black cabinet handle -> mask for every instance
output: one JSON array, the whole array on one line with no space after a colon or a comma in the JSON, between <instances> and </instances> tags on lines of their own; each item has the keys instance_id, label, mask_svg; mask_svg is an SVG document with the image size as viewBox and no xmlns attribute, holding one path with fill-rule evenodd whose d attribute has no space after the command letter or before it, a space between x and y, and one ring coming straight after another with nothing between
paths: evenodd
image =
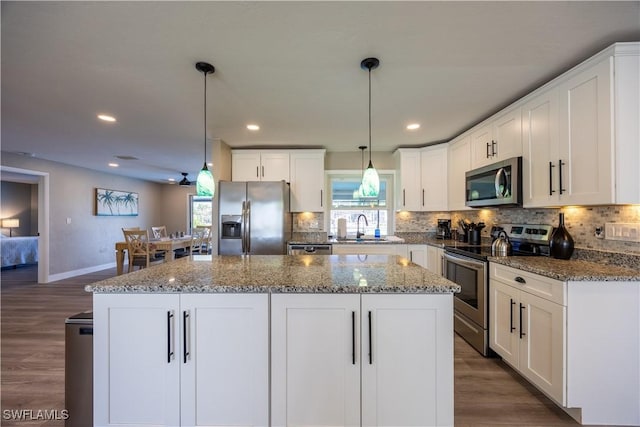
<instances>
[{"instance_id":1,"label":"black cabinet handle","mask_svg":"<svg viewBox=\"0 0 640 427\"><path fill-rule=\"evenodd\" d=\"M523 311L525 308L526 307L522 304L520 304L519 316L520 328L519 338L522 339L526 334L523 330Z\"/></svg>"},{"instance_id":2,"label":"black cabinet handle","mask_svg":"<svg viewBox=\"0 0 640 427\"><path fill-rule=\"evenodd\" d=\"M259 166L256 166L256 178L259 178Z\"/></svg>"},{"instance_id":3,"label":"black cabinet handle","mask_svg":"<svg viewBox=\"0 0 640 427\"><path fill-rule=\"evenodd\" d=\"M264 177L264 166L262 166L262 177Z\"/></svg>"},{"instance_id":4,"label":"black cabinet handle","mask_svg":"<svg viewBox=\"0 0 640 427\"><path fill-rule=\"evenodd\" d=\"M490 145L487 141L486 146L486 158L489 158L490 157L489 150Z\"/></svg>"},{"instance_id":5,"label":"black cabinet handle","mask_svg":"<svg viewBox=\"0 0 640 427\"><path fill-rule=\"evenodd\" d=\"M369 364L372 364L373 359L372 340L372 313L370 310L368 313L368 324L369 328L368 332L369 338L369 355L368 353L369 359Z\"/></svg>"},{"instance_id":6,"label":"black cabinet handle","mask_svg":"<svg viewBox=\"0 0 640 427\"><path fill-rule=\"evenodd\" d=\"M356 336L355 338L356 332L356 323L355 319L356 315L355 311L352 311L352 364L355 365L356 361Z\"/></svg>"},{"instance_id":7,"label":"black cabinet handle","mask_svg":"<svg viewBox=\"0 0 640 427\"><path fill-rule=\"evenodd\" d=\"M526 280L523 278L519 276L516 276L514 280L519 283L526 284Z\"/></svg>"},{"instance_id":8,"label":"black cabinet handle","mask_svg":"<svg viewBox=\"0 0 640 427\"><path fill-rule=\"evenodd\" d=\"M187 310L183 311L183 363L187 363L187 359L190 354L188 350L188 345L187 345L189 337L188 332L187 323L189 319L189 314Z\"/></svg>"},{"instance_id":9,"label":"black cabinet handle","mask_svg":"<svg viewBox=\"0 0 640 427\"><path fill-rule=\"evenodd\" d=\"M320 193L320 206L323 207L323 191L321 188Z\"/></svg>"},{"instance_id":10,"label":"black cabinet handle","mask_svg":"<svg viewBox=\"0 0 640 427\"><path fill-rule=\"evenodd\" d=\"M553 189L553 168L556 166L553 164L554 163L550 161L549 164L549 193L550 197L556 191L554 190Z\"/></svg>"},{"instance_id":11,"label":"black cabinet handle","mask_svg":"<svg viewBox=\"0 0 640 427\"><path fill-rule=\"evenodd\" d=\"M403 189L403 206L406 206L406 198L405 189Z\"/></svg>"},{"instance_id":12,"label":"black cabinet handle","mask_svg":"<svg viewBox=\"0 0 640 427\"><path fill-rule=\"evenodd\" d=\"M173 311L167 311L167 363L171 363L171 360L174 354L173 350L172 349L172 320L174 316L172 312Z\"/></svg>"},{"instance_id":13,"label":"black cabinet handle","mask_svg":"<svg viewBox=\"0 0 640 427\"><path fill-rule=\"evenodd\" d=\"M495 149L497 146L497 142L493 140L491 142L491 146L492 156L496 156L497 154L496 150Z\"/></svg>"},{"instance_id":14,"label":"black cabinet handle","mask_svg":"<svg viewBox=\"0 0 640 427\"><path fill-rule=\"evenodd\" d=\"M426 190L422 189L422 206L426 205L425 204L425 191Z\"/></svg>"},{"instance_id":15,"label":"black cabinet handle","mask_svg":"<svg viewBox=\"0 0 640 427\"><path fill-rule=\"evenodd\" d=\"M567 191L563 188L563 175L562 166L566 165L565 164L560 158L559 163L559 194L563 194L563 191Z\"/></svg>"},{"instance_id":16,"label":"black cabinet handle","mask_svg":"<svg viewBox=\"0 0 640 427\"><path fill-rule=\"evenodd\" d=\"M515 305L515 301L512 299L510 299L510 333L514 333L512 332L516 329L513 324L513 306Z\"/></svg>"}]
</instances>

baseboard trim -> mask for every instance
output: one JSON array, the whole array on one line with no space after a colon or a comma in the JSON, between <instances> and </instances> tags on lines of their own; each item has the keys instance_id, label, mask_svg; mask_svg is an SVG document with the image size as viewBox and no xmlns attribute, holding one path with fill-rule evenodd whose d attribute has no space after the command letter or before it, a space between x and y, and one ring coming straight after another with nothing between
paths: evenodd
<instances>
[{"instance_id":1,"label":"baseboard trim","mask_svg":"<svg viewBox=\"0 0 640 427\"><path fill-rule=\"evenodd\" d=\"M49 275L47 283L53 282L73 277L91 273L116 267L116 262L104 264L102 265L94 266L82 269L74 270L62 273L55 274Z\"/></svg>"}]
</instances>

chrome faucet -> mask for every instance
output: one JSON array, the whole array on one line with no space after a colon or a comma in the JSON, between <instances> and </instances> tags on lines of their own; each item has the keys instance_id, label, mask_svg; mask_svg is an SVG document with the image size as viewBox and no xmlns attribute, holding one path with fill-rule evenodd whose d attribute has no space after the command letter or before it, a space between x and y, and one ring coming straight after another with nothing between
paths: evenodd
<instances>
[{"instance_id":1,"label":"chrome faucet","mask_svg":"<svg viewBox=\"0 0 640 427\"><path fill-rule=\"evenodd\" d=\"M356 238L358 239L363 236L365 235L364 231L364 227L363 229L363 232L360 232L360 218L363 218L365 222L365 225L368 226L368 221L365 215L363 214L359 214L359 215L357 218L357 229Z\"/></svg>"}]
</instances>

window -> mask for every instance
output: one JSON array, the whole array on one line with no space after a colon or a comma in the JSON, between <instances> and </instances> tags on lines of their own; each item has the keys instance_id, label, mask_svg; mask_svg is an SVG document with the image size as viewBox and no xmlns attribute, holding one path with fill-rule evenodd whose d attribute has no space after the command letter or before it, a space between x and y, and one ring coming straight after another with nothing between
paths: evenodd
<instances>
[{"instance_id":1,"label":"window","mask_svg":"<svg viewBox=\"0 0 640 427\"><path fill-rule=\"evenodd\" d=\"M329 176L330 202L327 229L330 235L336 236L338 219L345 218L347 225L347 235L355 237L357 230L357 219L360 214L364 214L367 219L368 226L361 219L361 229L364 225L365 235L373 236L376 228L380 229L381 236L392 234L393 224L391 189L392 185L392 175L380 174L380 193L377 199L359 197L358 192L361 181L361 174L358 170L352 173L346 172Z\"/></svg>"},{"instance_id":2,"label":"window","mask_svg":"<svg viewBox=\"0 0 640 427\"><path fill-rule=\"evenodd\" d=\"M190 195L190 223L191 229L194 227L210 227L212 223L213 210L212 199L213 198L209 197Z\"/></svg>"}]
</instances>

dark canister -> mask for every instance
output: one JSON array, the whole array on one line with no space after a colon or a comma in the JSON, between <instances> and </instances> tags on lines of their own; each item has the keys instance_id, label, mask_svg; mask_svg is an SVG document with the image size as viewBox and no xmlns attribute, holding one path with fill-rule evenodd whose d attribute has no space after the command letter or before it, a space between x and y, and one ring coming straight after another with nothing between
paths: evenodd
<instances>
[{"instance_id":1,"label":"dark canister","mask_svg":"<svg viewBox=\"0 0 640 427\"><path fill-rule=\"evenodd\" d=\"M574 241L564 224L564 213L559 213L559 225L554 231L549 242L550 254L553 257L559 259L570 259L571 256L574 250Z\"/></svg>"}]
</instances>

